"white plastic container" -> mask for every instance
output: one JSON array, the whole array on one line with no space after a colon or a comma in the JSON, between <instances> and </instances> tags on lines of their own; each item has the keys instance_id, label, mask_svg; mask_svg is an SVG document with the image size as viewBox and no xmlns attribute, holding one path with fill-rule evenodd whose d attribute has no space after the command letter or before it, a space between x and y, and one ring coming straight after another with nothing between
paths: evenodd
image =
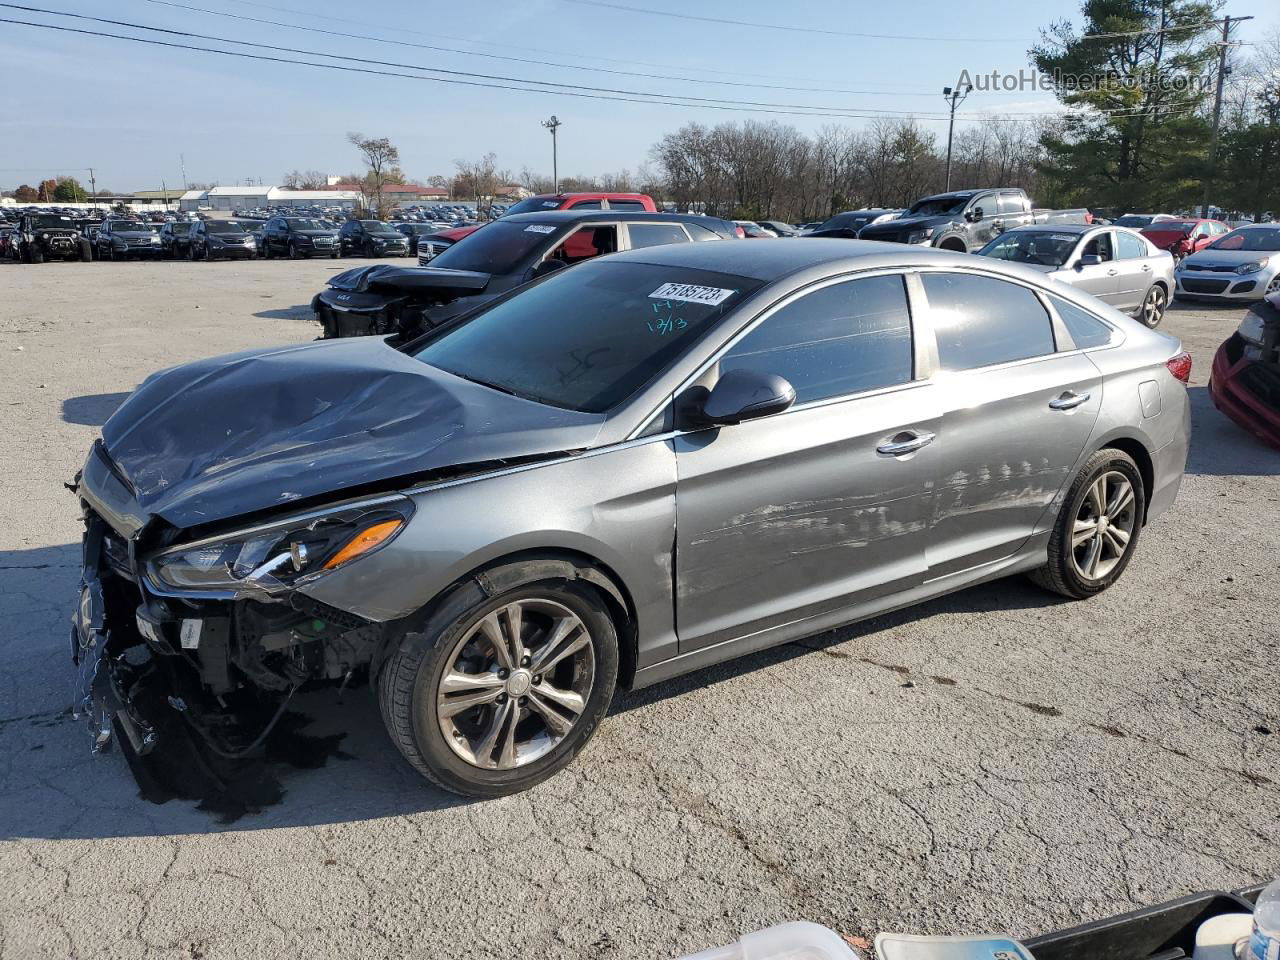
<instances>
[{"instance_id":1,"label":"white plastic container","mask_svg":"<svg viewBox=\"0 0 1280 960\"><path fill-rule=\"evenodd\" d=\"M681 958L679 960L865 960L862 954L852 948L835 932L821 925L809 922L791 922L763 929L746 935L733 944L714 948Z\"/></svg>"}]
</instances>

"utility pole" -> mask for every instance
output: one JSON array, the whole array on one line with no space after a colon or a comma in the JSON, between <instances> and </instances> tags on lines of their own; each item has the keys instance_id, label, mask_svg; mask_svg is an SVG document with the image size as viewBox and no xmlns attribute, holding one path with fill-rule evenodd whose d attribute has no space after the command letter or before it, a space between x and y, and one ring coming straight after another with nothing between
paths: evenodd
<instances>
[{"instance_id":1,"label":"utility pole","mask_svg":"<svg viewBox=\"0 0 1280 960\"><path fill-rule=\"evenodd\" d=\"M559 194L558 175L557 136L557 130L562 124L554 114L549 119L541 122L542 126L550 131L553 142L553 192Z\"/></svg>"},{"instance_id":2,"label":"utility pole","mask_svg":"<svg viewBox=\"0 0 1280 960\"><path fill-rule=\"evenodd\" d=\"M185 171L185 162L184 155L180 153L180 165L182 178L184 186L184 193L189 189L187 185L188 183Z\"/></svg>"},{"instance_id":3,"label":"utility pole","mask_svg":"<svg viewBox=\"0 0 1280 960\"><path fill-rule=\"evenodd\" d=\"M1216 171L1220 118L1225 78L1229 70L1227 63L1227 54L1232 24L1253 19L1253 16L1234 17L1226 16L1221 21L1222 27L1212 126L1209 165L1203 180L1203 189L1201 211L1201 216L1205 218L1209 217L1209 202L1213 176Z\"/></svg>"},{"instance_id":4,"label":"utility pole","mask_svg":"<svg viewBox=\"0 0 1280 960\"><path fill-rule=\"evenodd\" d=\"M96 211L98 205L96 194L96 180L94 172L94 168L89 168L92 196L93 194L93 206Z\"/></svg>"},{"instance_id":5,"label":"utility pole","mask_svg":"<svg viewBox=\"0 0 1280 960\"><path fill-rule=\"evenodd\" d=\"M949 111L950 115L948 131L947 154L945 172L945 191L949 192L951 187L952 153L955 113L958 105L962 103L973 89L971 84L965 83L954 88L950 87L943 87L944 100L949 104Z\"/></svg>"}]
</instances>

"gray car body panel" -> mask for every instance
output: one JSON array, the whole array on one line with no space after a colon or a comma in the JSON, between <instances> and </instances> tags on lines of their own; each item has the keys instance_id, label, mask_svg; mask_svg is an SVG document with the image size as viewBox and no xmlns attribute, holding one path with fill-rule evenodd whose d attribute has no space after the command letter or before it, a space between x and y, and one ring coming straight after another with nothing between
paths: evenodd
<instances>
[{"instance_id":1,"label":"gray car body panel","mask_svg":"<svg viewBox=\"0 0 1280 960\"><path fill-rule=\"evenodd\" d=\"M767 280L653 382L603 417L544 411L541 424L504 415L523 402L469 383L463 386L492 394L458 429L477 434L453 453L509 455L517 423L524 448L545 453L537 462L501 464L467 477L415 479L395 488L415 501L414 515L398 536L381 549L298 588L313 599L382 623L406 617L479 569L510 559L550 553L597 567L617 585L634 625L637 685L1042 564L1053 519L1080 464L1102 445L1120 441L1153 463L1152 515L1172 502L1185 460L1188 427L1186 391L1164 366L1179 345L1088 296L1019 265L920 248L817 239L805 243L687 244L616 254L608 260L689 267ZM719 355L775 307L822 284L888 270L908 277L916 367L910 383L882 390L798 405L771 417L719 428L675 429L664 415L685 387L715 376ZM930 308L917 274L932 270L963 271L1002 279L1076 303L1112 328L1111 344L1078 350L1051 308L1059 350L1045 357L954 373L939 373ZM286 366L290 352L309 364L331 355L339 366L368 368L373 350L389 351L388 368L405 377L414 360L371 339L336 341L272 353ZM939 441L901 459L880 454L876 447L906 428L935 432ZM1070 388L1091 397L1072 411L1049 411L1048 402ZM292 489L299 481L270 466L260 488ZM202 487L202 506L227 512L216 485ZM425 369L419 378L429 386L445 375ZM235 359L196 370L210 377ZM137 408L125 419L147 422Z\"/></svg>"}]
</instances>

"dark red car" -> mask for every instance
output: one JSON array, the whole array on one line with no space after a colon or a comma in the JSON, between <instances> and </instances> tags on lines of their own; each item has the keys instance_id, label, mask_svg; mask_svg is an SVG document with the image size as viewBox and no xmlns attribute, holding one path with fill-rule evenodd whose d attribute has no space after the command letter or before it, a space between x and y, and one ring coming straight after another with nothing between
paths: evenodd
<instances>
[{"instance_id":1,"label":"dark red car","mask_svg":"<svg viewBox=\"0 0 1280 960\"><path fill-rule=\"evenodd\" d=\"M1252 306L1237 330L1221 345L1213 361L1209 392L1216 407L1243 428L1273 447L1280 448L1280 294L1273 294Z\"/></svg>"},{"instance_id":2,"label":"dark red car","mask_svg":"<svg viewBox=\"0 0 1280 960\"><path fill-rule=\"evenodd\" d=\"M1226 224L1216 220L1197 218L1184 218L1156 221L1139 231L1160 249L1170 252L1177 261L1202 249L1231 230Z\"/></svg>"}]
</instances>

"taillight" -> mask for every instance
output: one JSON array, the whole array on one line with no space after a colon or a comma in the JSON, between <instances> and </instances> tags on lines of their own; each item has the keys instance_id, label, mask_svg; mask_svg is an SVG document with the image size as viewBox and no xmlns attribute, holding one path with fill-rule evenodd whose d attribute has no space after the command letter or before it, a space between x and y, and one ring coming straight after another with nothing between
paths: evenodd
<instances>
[{"instance_id":1,"label":"taillight","mask_svg":"<svg viewBox=\"0 0 1280 960\"><path fill-rule=\"evenodd\" d=\"M1178 380L1185 384L1189 382L1192 366L1192 358L1190 354L1184 351L1168 359L1166 365L1171 374Z\"/></svg>"}]
</instances>

